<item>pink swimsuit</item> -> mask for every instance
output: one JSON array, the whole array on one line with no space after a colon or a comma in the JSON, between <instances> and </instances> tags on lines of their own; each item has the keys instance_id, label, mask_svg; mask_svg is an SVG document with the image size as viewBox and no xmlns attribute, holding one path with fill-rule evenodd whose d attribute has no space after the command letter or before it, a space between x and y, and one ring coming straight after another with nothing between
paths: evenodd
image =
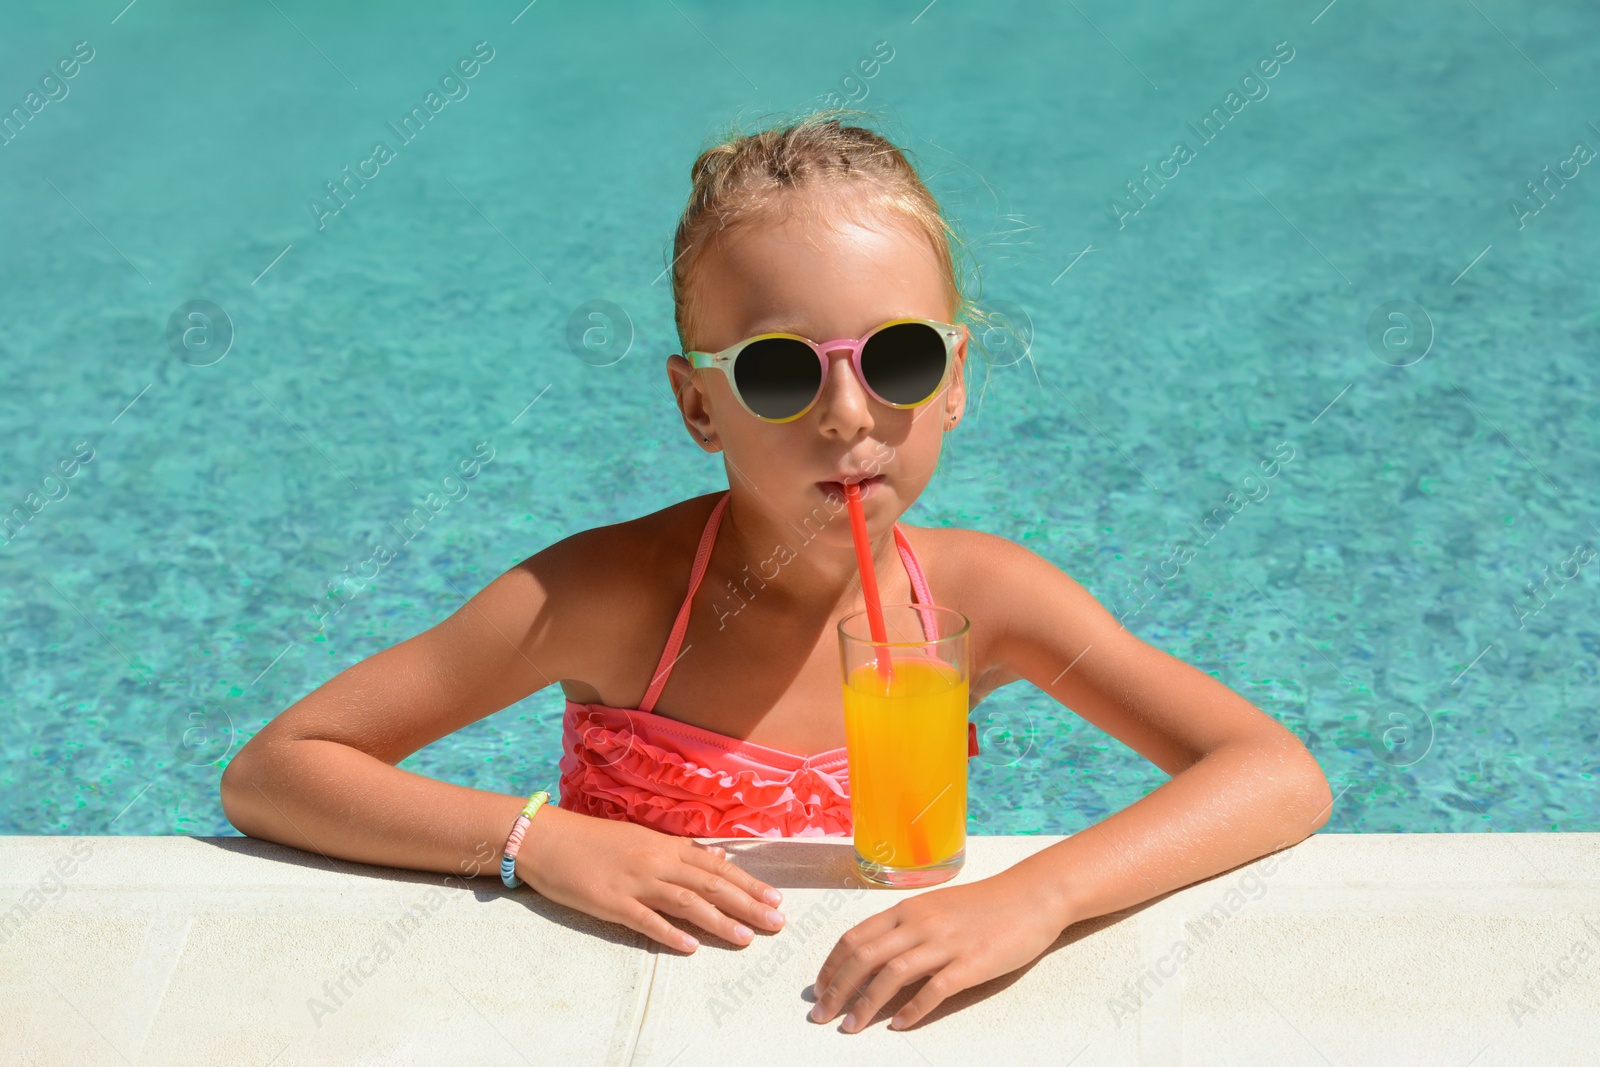
<instances>
[{"instance_id":1,"label":"pink swimsuit","mask_svg":"<svg viewBox=\"0 0 1600 1067\"><path fill-rule=\"evenodd\" d=\"M726 493L710 513L694 562L689 588L640 709L632 710L567 700L563 726L563 754L560 760L559 806L576 812L642 824L674 835L704 837L842 837L852 834L847 749L842 747L806 757L725 735L651 712L676 660L687 626L692 600L703 576L728 497ZM933 604L926 580L907 539L897 524L893 530L898 550L907 569L917 603ZM975 724L969 722L969 756L977 754Z\"/></svg>"}]
</instances>

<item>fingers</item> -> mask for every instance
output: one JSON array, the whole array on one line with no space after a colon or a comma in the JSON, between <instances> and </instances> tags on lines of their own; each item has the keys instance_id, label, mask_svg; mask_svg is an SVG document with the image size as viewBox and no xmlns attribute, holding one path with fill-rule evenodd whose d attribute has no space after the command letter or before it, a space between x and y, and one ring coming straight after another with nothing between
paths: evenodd
<instances>
[{"instance_id":1,"label":"fingers","mask_svg":"<svg viewBox=\"0 0 1600 1067\"><path fill-rule=\"evenodd\" d=\"M699 944L696 939L680 930L652 908L635 900L637 907L631 908L618 917L618 921L666 946L691 953Z\"/></svg>"},{"instance_id":2,"label":"fingers","mask_svg":"<svg viewBox=\"0 0 1600 1067\"><path fill-rule=\"evenodd\" d=\"M769 892L781 901L781 893L727 860L725 848L687 840L678 855L681 865L667 870L641 891L636 890L630 906L626 906L616 920L666 946L693 953L699 941L663 916L686 919L738 946L753 942L756 928L780 930L784 921L782 914L759 899Z\"/></svg>"},{"instance_id":3,"label":"fingers","mask_svg":"<svg viewBox=\"0 0 1600 1067\"><path fill-rule=\"evenodd\" d=\"M841 1027L845 1033L856 1033L870 1024L881 1008L905 987L929 975L933 975L910 1004L917 1008L915 1016L903 1009L901 1015L907 1027L950 994L940 979L940 973L949 961L949 951L935 944L923 943L911 949L892 956L878 968L876 975L854 999L846 1003L850 1009Z\"/></svg>"},{"instance_id":4,"label":"fingers","mask_svg":"<svg viewBox=\"0 0 1600 1067\"><path fill-rule=\"evenodd\" d=\"M667 914L687 919L703 929L737 945L749 944L754 938L754 932L750 927L725 913L699 892L688 886L663 881L659 886L657 907ZM709 892L713 889L700 884Z\"/></svg>"},{"instance_id":5,"label":"fingers","mask_svg":"<svg viewBox=\"0 0 1600 1067\"><path fill-rule=\"evenodd\" d=\"M726 879L752 899L774 907L782 903L782 894L777 889L755 877L726 858L726 852L719 846L709 846L714 850L713 854L698 853L691 855L691 862Z\"/></svg>"},{"instance_id":6,"label":"fingers","mask_svg":"<svg viewBox=\"0 0 1600 1067\"><path fill-rule=\"evenodd\" d=\"M867 993L869 979L881 969L887 972L896 989L927 972L911 976L906 975L906 962L922 943L914 927L898 925L885 929L878 921L888 913L880 913L845 933L827 958L814 986L816 1001L810 1016L814 1022L828 1022L847 1006ZM861 1026L872 1017L853 1012ZM875 1003L880 1004L888 997L884 997Z\"/></svg>"},{"instance_id":7,"label":"fingers","mask_svg":"<svg viewBox=\"0 0 1600 1067\"><path fill-rule=\"evenodd\" d=\"M701 872L690 887L723 912L749 926L776 931L782 928L785 920L781 912L759 898L771 888L724 859L715 871Z\"/></svg>"},{"instance_id":8,"label":"fingers","mask_svg":"<svg viewBox=\"0 0 1600 1067\"><path fill-rule=\"evenodd\" d=\"M895 1015L890 1024L890 1029L903 1030L913 1027L949 996L975 983L952 976L953 966L935 972L922 987Z\"/></svg>"},{"instance_id":9,"label":"fingers","mask_svg":"<svg viewBox=\"0 0 1600 1067\"><path fill-rule=\"evenodd\" d=\"M754 925L773 930L781 928L783 917L776 910L756 901L722 874L690 866L684 874L658 884L656 906L669 914L684 918L736 945L750 944L755 938Z\"/></svg>"},{"instance_id":10,"label":"fingers","mask_svg":"<svg viewBox=\"0 0 1600 1067\"><path fill-rule=\"evenodd\" d=\"M843 1006L842 996L853 993L855 987L839 984L839 995L830 999L827 994L830 988L836 984L838 972L859 948L894 930L898 924L895 910L891 909L872 916L853 927L840 937L824 961L814 985L816 1000L811 1016L814 1021L826 1021L834 1016ZM865 971L855 978L857 984L865 979Z\"/></svg>"}]
</instances>

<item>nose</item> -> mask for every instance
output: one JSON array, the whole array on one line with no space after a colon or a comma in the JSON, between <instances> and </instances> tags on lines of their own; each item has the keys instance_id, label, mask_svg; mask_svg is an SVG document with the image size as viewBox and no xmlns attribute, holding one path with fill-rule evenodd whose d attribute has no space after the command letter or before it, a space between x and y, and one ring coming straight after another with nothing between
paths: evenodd
<instances>
[{"instance_id":1,"label":"nose","mask_svg":"<svg viewBox=\"0 0 1600 1067\"><path fill-rule=\"evenodd\" d=\"M830 358L821 396L818 400L821 427L826 432L833 432L848 440L853 439L865 428L870 428L873 423L869 402L870 397L854 373L850 345L823 345L824 354Z\"/></svg>"}]
</instances>

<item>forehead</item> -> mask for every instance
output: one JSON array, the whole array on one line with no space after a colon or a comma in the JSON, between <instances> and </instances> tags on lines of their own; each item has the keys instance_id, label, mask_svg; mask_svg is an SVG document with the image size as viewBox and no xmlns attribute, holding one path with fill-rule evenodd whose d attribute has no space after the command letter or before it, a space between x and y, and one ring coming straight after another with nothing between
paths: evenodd
<instances>
[{"instance_id":1,"label":"forehead","mask_svg":"<svg viewBox=\"0 0 1600 1067\"><path fill-rule=\"evenodd\" d=\"M911 222L894 216L862 218L844 214L823 220L799 213L777 218L754 219L720 233L696 264L700 302L698 325L703 345L714 350L760 332L793 332L818 340L859 335L889 319L908 316L947 320L950 313L947 283L927 236Z\"/></svg>"}]
</instances>

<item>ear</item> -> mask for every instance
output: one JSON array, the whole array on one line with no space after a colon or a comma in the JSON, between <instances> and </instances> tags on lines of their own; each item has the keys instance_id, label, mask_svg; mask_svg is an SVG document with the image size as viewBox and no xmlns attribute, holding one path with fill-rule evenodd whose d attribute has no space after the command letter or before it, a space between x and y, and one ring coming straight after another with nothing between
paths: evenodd
<instances>
[{"instance_id":1,"label":"ear","mask_svg":"<svg viewBox=\"0 0 1600 1067\"><path fill-rule=\"evenodd\" d=\"M717 451L717 436L713 419L702 384L692 364L681 354L675 353L667 358L666 367L672 391L687 429L691 432L693 441L705 451Z\"/></svg>"},{"instance_id":2,"label":"ear","mask_svg":"<svg viewBox=\"0 0 1600 1067\"><path fill-rule=\"evenodd\" d=\"M945 414L944 430L948 432L958 423L964 412L966 399L966 392L964 370L970 338L970 330L963 324L963 333L954 350L950 382L947 387L944 400Z\"/></svg>"}]
</instances>

